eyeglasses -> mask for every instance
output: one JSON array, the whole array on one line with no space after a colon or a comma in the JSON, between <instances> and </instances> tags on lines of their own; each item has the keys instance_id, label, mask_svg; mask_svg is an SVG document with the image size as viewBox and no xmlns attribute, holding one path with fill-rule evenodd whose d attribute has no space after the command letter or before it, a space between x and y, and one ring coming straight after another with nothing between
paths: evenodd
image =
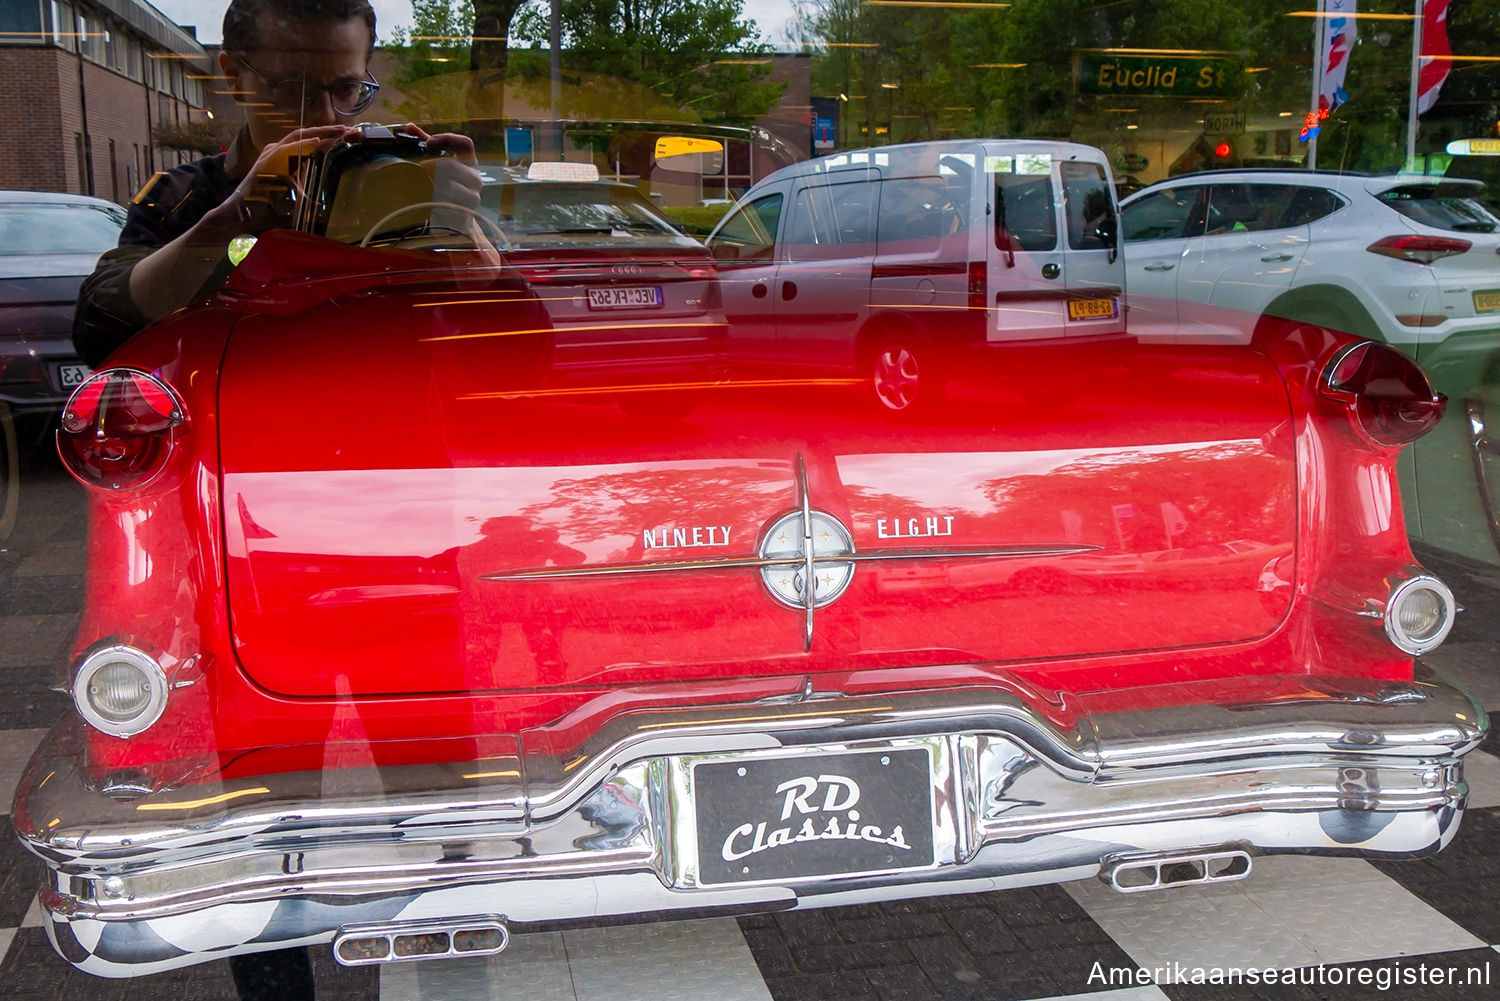
<instances>
[{"instance_id":1,"label":"eyeglasses","mask_svg":"<svg viewBox=\"0 0 1500 1001\"><path fill-rule=\"evenodd\" d=\"M368 71L364 80L345 79L322 85L312 84L302 75L271 81L243 57L236 55L237 60L248 69L267 86L273 105L285 111L306 111L312 109L325 92L328 96L333 112L344 117L352 117L364 111L374 99L381 86Z\"/></svg>"}]
</instances>

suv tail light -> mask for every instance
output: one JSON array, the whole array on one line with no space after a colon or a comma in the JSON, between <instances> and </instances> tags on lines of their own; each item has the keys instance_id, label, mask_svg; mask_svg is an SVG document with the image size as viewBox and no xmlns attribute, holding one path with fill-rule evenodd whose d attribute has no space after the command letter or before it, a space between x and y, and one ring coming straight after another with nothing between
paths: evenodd
<instances>
[{"instance_id":1,"label":"suv tail light","mask_svg":"<svg viewBox=\"0 0 1500 1001\"><path fill-rule=\"evenodd\" d=\"M166 466L181 425L186 421L185 409L171 389L156 377L135 369L113 369L94 375L77 388L65 407L57 435L58 453L70 473L85 485L111 490L140 486L155 478Z\"/></svg>"},{"instance_id":2,"label":"suv tail light","mask_svg":"<svg viewBox=\"0 0 1500 1001\"><path fill-rule=\"evenodd\" d=\"M968 268L967 290L968 294L968 308L973 309L984 310L987 306L987 265L985 261L970 261Z\"/></svg>"},{"instance_id":3,"label":"suv tail light","mask_svg":"<svg viewBox=\"0 0 1500 1001\"><path fill-rule=\"evenodd\" d=\"M1370 252L1397 259L1429 264L1438 259L1467 252L1472 246L1471 242L1462 239L1409 234L1383 238L1369 245L1366 249Z\"/></svg>"},{"instance_id":4,"label":"suv tail light","mask_svg":"<svg viewBox=\"0 0 1500 1001\"><path fill-rule=\"evenodd\" d=\"M1441 419L1447 403L1446 397L1434 390L1425 372L1411 358L1388 346L1370 341L1358 341L1337 351L1324 368L1322 379L1323 396L1347 406L1359 432L1372 443L1383 446L1398 446L1414 440L1432 429Z\"/></svg>"}]
</instances>

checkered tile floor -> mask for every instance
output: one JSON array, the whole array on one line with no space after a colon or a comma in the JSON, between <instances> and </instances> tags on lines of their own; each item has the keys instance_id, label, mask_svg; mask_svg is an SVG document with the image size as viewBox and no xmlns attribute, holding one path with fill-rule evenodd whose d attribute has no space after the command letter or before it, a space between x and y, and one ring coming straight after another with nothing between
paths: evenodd
<instances>
[{"instance_id":1,"label":"checkered tile floor","mask_svg":"<svg viewBox=\"0 0 1500 1001\"><path fill-rule=\"evenodd\" d=\"M1429 861L1398 863L1283 857L1260 860L1246 882L1125 896L1095 882L780 915L581 930L520 937L499 957L359 970L341 969L321 950L312 957L318 999L629 1001L713 998L717 1001L897 1001L1087 998L1091 1001L1312 1001L1316 999L1500 999L1500 741L1469 758L1472 805L1455 845ZM65 699L47 691L66 652L82 601L82 492L46 461L25 470L18 527L0 546L0 800L7 810L18 772L44 732L68 709ZM238 996L226 963L128 981L106 981L76 973L53 954L39 925L33 897L39 867L15 842L7 817L0 818L0 999L230 999ZM1423 552L1424 562L1452 584L1467 612L1432 666L1470 687L1491 709L1500 708L1500 571ZM1295 983L1194 983L1228 969L1287 971Z\"/></svg>"}]
</instances>

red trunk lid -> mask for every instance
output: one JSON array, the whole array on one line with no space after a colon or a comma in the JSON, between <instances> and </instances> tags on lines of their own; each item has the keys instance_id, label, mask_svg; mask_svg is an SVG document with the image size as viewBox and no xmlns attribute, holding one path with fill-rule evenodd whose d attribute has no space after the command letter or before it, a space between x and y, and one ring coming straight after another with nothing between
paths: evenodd
<instances>
[{"instance_id":1,"label":"red trunk lid","mask_svg":"<svg viewBox=\"0 0 1500 1001\"><path fill-rule=\"evenodd\" d=\"M1271 632L1287 613L1295 523L1295 469L1276 432L1289 418L1286 394L1270 362L1248 349L1074 348L1018 387L1013 368L968 366L942 408L920 421L896 421L866 404L865 389L840 378L705 384L662 376L647 343L611 392L574 392L549 369L546 313L516 280L367 289L291 316L249 316L235 329L223 367L220 419L229 604L239 662L257 684L286 695L442 693L787 674L881 666L1043 660L1244 641ZM808 614L801 599L802 505L812 510L815 596L828 600ZM1072 403L1039 407L1032 389L1074 389Z\"/></svg>"}]
</instances>

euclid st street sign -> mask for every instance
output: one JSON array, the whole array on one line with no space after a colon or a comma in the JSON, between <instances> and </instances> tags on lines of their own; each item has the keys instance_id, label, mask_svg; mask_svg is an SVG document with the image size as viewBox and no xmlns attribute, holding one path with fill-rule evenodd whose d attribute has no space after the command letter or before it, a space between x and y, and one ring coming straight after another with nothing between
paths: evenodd
<instances>
[{"instance_id":1,"label":"euclid st street sign","mask_svg":"<svg viewBox=\"0 0 1500 1001\"><path fill-rule=\"evenodd\" d=\"M1241 68L1238 64L1227 60L1207 58L1172 58L1129 56L1113 56L1097 53L1082 53L1078 55L1077 74L1079 93L1126 95L1177 95L1214 97L1235 96L1239 90Z\"/></svg>"}]
</instances>

